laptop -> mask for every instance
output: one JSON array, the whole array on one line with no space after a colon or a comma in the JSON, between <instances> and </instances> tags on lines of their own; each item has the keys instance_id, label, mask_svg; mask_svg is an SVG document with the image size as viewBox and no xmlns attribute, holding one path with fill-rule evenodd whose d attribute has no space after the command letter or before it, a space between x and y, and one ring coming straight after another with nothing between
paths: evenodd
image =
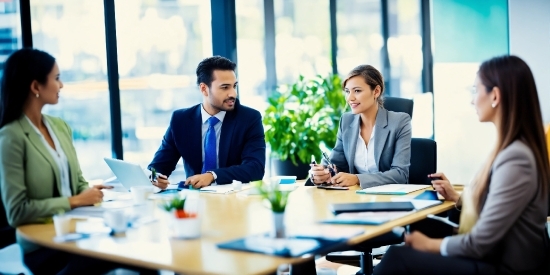
<instances>
[{"instance_id":1,"label":"laptop","mask_svg":"<svg viewBox=\"0 0 550 275\"><path fill-rule=\"evenodd\" d=\"M109 158L103 158L109 167L115 175L117 179L126 191L129 191L131 187L138 186L151 186L152 184L148 177L140 165L121 160ZM155 193L166 191L171 189L162 190L159 188L155 187ZM120 189L114 184L106 184L110 185L115 186L115 189ZM176 191L178 189L173 189Z\"/></svg>"}]
</instances>

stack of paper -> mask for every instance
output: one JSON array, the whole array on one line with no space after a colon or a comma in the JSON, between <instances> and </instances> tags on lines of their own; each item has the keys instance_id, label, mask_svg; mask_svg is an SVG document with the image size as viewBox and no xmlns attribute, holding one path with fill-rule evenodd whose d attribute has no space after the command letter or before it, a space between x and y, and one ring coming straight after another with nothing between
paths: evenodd
<instances>
[{"instance_id":1,"label":"stack of paper","mask_svg":"<svg viewBox=\"0 0 550 275\"><path fill-rule=\"evenodd\" d=\"M430 187L432 185L427 185L405 184L389 184L357 190L356 193L361 194L366 194L387 195L403 195L423 189Z\"/></svg>"},{"instance_id":2,"label":"stack of paper","mask_svg":"<svg viewBox=\"0 0 550 275\"><path fill-rule=\"evenodd\" d=\"M210 193L219 194L228 194L232 193L237 192L251 188L251 184L242 184L241 190L234 190L233 186L230 184L226 184L224 185L213 185L204 187L200 189L200 192Z\"/></svg>"},{"instance_id":3,"label":"stack of paper","mask_svg":"<svg viewBox=\"0 0 550 275\"><path fill-rule=\"evenodd\" d=\"M334 218L328 219L321 221L322 223L339 224L349 224L372 225L379 225L389 221L403 217L410 214L415 211L392 211L390 212L363 212L345 213L337 214Z\"/></svg>"}]
</instances>

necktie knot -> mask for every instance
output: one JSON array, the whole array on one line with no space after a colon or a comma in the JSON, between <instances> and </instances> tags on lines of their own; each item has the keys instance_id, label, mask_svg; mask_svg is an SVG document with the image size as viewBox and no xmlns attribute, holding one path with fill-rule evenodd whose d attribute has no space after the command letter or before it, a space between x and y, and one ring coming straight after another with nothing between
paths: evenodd
<instances>
[{"instance_id":1,"label":"necktie knot","mask_svg":"<svg viewBox=\"0 0 550 275\"><path fill-rule=\"evenodd\" d=\"M209 126L213 127L214 126L220 121L217 117L213 116L208 119Z\"/></svg>"}]
</instances>

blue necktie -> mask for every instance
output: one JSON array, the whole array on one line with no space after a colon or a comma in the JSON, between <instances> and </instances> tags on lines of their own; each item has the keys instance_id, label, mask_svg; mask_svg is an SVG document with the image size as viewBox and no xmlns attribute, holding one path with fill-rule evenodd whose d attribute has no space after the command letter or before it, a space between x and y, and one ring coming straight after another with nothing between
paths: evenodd
<instances>
[{"instance_id":1,"label":"blue necktie","mask_svg":"<svg viewBox=\"0 0 550 275\"><path fill-rule=\"evenodd\" d=\"M219 121L219 119L213 116L208 119L209 127L207 131L205 136L204 149L205 154L204 155L204 161L203 166L202 173L213 170L217 168L217 161L216 138L216 133L214 127Z\"/></svg>"}]
</instances>

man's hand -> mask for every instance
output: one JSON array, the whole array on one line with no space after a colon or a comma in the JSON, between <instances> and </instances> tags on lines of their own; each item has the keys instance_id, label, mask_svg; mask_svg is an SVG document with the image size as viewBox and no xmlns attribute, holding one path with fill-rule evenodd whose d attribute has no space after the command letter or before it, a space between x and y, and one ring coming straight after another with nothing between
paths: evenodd
<instances>
[{"instance_id":1,"label":"man's hand","mask_svg":"<svg viewBox=\"0 0 550 275\"><path fill-rule=\"evenodd\" d=\"M333 185L336 186L340 186L344 187L349 186L359 185L359 181L358 177L354 174L340 172L334 176L331 180Z\"/></svg>"},{"instance_id":2,"label":"man's hand","mask_svg":"<svg viewBox=\"0 0 550 275\"><path fill-rule=\"evenodd\" d=\"M170 183L167 178L168 177L164 175L157 172L157 179L156 181L152 181L152 184L157 187L163 190L164 190L168 187Z\"/></svg>"},{"instance_id":3,"label":"man's hand","mask_svg":"<svg viewBox=\"0 0 550 275\"><path fill-rule=\"evenodd\" d=\"M421 233L417 231L413 232L413 233L405 235L405 241L406 245L410 246L414 249L420 251L438 254L440 253L440 248L442 239L432 239Z\"/></svg>"},{"instance_id":4,"label":"man's hand","mask_svg":"<svg viewBox=\"0 0 550 275\"><path fill-rule=\"evenodd\" d=\"M203 173L205 174L195 175L190 177L186 179L185 185L190 185L194 187L192 188L198 189L203 187L208 186L214 181L214 176L210 173Z\"/></svg>"}]
</instances>

